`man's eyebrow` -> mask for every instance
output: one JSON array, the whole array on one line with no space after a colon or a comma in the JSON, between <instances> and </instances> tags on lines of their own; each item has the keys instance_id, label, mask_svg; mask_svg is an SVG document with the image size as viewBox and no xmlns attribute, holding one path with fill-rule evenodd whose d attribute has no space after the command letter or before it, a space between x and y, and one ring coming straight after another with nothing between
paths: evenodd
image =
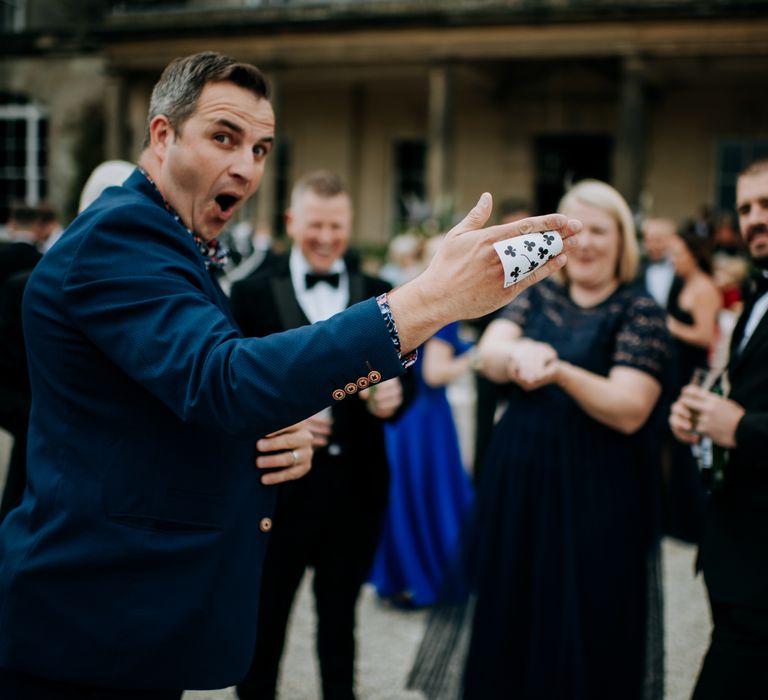
<instances>
[{"instance_id":1,"label":"man's eyebrow","mask_svg":"<svg viewBox=\"0 0 768 700\"><path fill-rule=\"evenodd\" d=\"M224 127L238 134L244 134L245 132L244 128L238 124L231 121L225 118L219 118L214 121L214 125ZM258 141L261 143L274 143L274 136L265 136Z\"/></svg>"},{"instance_id":2,"label":"man's eyebrow","mask_svg":"<svg viewBox=\"0 0 768 700\"><path fill-rule=\"evenodd\" d=\"M240 125L233 122L225 118L216 119L214 123L219 126L222 126L240 134L244 133L244 129Z\"/></svg>"}]
</instances>

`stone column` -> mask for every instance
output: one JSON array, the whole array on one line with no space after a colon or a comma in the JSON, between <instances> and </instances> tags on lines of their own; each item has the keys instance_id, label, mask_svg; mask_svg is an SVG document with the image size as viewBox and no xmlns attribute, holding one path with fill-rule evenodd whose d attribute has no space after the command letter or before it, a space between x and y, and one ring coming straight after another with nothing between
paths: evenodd
<instances>
[{"instance_id":1,"label":"stone column","mask_svg":"<svg viewBox=\"0 0 768 700\"><path fill-rule=\"evenodd\" d=\"M129 135L130 131L128 120L128 97L124 79L120 74L112 74L108 77L105 93L105 104L104 115L105 121L104 140L104 152L106 160L121 159L132 161L137 157L131 151Z\"/></svg>"},{"instance_id":2,"label":"stone column","mask_svg":"<svg viewBox=\"0 0 768 700\"><path fill-rule=\"evenodd\" d=\"M433 216L439 217L445 213L445 208L450 205L452 193L453 143L454 145L453 82L452 72L448 66L436 66L429 69L428 78L429 89L427 155L427 195Z\"/></svg>"},{"instance_id":3,"label":"stone column","mask_svg":"<svg viewBox=\"0 0 768 700\"><path fill-rule=\"evenodd\" d=\"M622 193L633 210L638 211L645 173L645 158L647 146L647 109L646 66L644 60L637 56L627 56L623 62L623 77L620 89L620 100L616 135L615 176L614 180L616 188Z\"/></svg>"},{"instance_id":4,"label":"stone column","mask_svg":"<svg viewBox=\"0 0 768 700\"><path fill-rule=\"evenodd\" d=\"M256 231L268 231L273 236L278 235L274 229L277 189L277 161L276 154L274 150L268 157L259 188L244 212L251 221ZM279 76L275 70L268 71L269 78L270 98L276 117L278 139L280 131L280 89Z\"/></svg>"}]
</instances>

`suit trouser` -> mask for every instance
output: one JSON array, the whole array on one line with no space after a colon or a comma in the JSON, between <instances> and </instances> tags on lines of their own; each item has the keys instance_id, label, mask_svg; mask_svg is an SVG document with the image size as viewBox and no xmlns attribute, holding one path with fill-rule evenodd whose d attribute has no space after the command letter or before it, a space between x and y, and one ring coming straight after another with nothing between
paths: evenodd
<instances>
[{"instance_id":1,"label":"suit trouser","mask_svg":"<svg viewBox=\"0 0 768 700\"><path fill-rule=\"evenodd\" d=\"M0 697L4 700L180 700L183 690L132 690L115 689L79 684L59 682L12 670L0 668Z\"/></svg>"},{"instance_id":2,"label":"suit trouser","mask_svg":"<svg viewBox=\"0 0 768 700\"><path fill-rule=\"evenodd\" d=\"M710 601L713 620L713 628L710 646L705 657L693 695L693 700L762 700L768 696L768 611L745 608Z\"/></svg>"},{"instance_id":3,"label":"suit trouser","mask_svg":"<svg viewBox=\"0 0 768 700\"><path fill-rule=\"evenodd\" d=\"M271 700L275 697L279 667L284 645L288 620L296 592L307 566L314 568L313 590L317 617L317 652L319 657L324 700L350 700L354 698L355 623L356 604L361 586L367 579L380 534L381 513L351 513L342 509L329 509L325 516L312 519L278 506L265 561L262 582L256 645L251 670L237 687L239 697L243 700Z\"/></svg>"}]
</instances>

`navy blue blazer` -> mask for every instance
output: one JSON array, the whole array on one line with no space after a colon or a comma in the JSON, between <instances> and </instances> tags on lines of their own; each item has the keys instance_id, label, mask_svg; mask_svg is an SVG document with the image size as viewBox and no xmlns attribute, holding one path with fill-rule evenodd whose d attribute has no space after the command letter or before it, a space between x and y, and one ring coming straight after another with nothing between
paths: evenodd
<instances>
[{"instance_id":1,"label":"navy blue blazer","mask_svg":"<svg viewBox=\"0 0 768 700\"><path fill-rule=\"evenodd\" d=\"M256 439L332 405L334 392L377 370L384 380L404 372L375 300L363 302L324 322L259 339L243 339L229 312L227 300L207 270L191 237L164 207L158 192L138 170L121 188L110 188L77 219L35 269L24 296L24 322L33 397L30 425L28 486L22 503L0 527L0 665L57 680L126 688L216 688L232 685L245 675L253 654L260 574L275 497L275 488L263 486L254 464Z\"/></svg>"}]
</instances>

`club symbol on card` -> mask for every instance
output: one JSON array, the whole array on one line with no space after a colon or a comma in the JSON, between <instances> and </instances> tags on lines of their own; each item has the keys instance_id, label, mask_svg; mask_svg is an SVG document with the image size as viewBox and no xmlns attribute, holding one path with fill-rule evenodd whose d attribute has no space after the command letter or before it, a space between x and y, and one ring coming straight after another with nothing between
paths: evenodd
<instances>
[{"instance_id":1,"label":"club symbol on card","mask_svg":"<svg viewBox=\"0 0 768 700\"><path fill-rule=\"evenodd\" d=\"M558 255L563 249L562 239L557 231L546 231L548 232L528 234L524 236L513 237L493 244L503 268L505 286L509 286L522 280L547 261Z\"/></svg>"}]
</instances>

